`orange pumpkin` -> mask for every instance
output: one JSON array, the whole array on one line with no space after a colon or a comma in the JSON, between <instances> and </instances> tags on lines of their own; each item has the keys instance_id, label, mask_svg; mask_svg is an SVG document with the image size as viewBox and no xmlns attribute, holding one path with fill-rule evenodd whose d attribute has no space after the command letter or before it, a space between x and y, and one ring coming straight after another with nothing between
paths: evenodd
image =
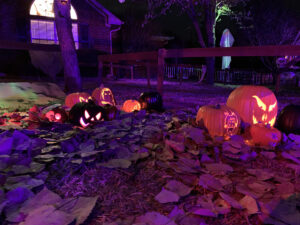
<instances>
[{"instance_id":1,"label":"orange pumpkin","mask_svg":"<svg viewBox=\"0 0 300 225\"><path fill-rule=\"evenodd\" d=\"M105 87L99 87L101 88L97 88L93 91L92 96L100 106L104 106L108 104L114 106L116 106L116 102L112 92L109 88Z\"/></svg>"},{"instance_id":2,"label":"orange pumpkin","mask_svg":"<svg viewBox=\"0 0 300 225\"><path fill-rule=\"evenodd\" d=\"M218 106L210 105L206 105L208 106L203 106L199 108L196 118L196 122L199 124L203 124L206 128L211 136L222 136L229 137L238 133L239 131L241 121L240 118L236 112L225 105L216 105Z\"/></svg>"},{"instance_id":3,"label":"orange pumpkin","mask_svg":"<svg viewBox=\"0 0 300 225\"><path fill-rule=\"evenodd\" d=\"M92 98L88 93L84 92L78 92L76 93L72 93L66 96L65 100L65 104L68 108L72 108L75 104L82 102L88 102L89 99L93 99Z\"/></svg>"},{"instance_id":4,"label":"orange pumpkin","mask_svg":"<svg viewBox=\"0 0 300 225\"><path fill-rule=\"evenodd\" d=\"M123 105L122 110L128 113L130 113L136 111L140 111L141 109L141 104L136 100L126 100Z\"/></svg>"},{"instance_id":5,"label":"orange pumpkin","mask_svg":"<svg viewBox=\"0 0 300 225\"><path fill-rule=\"evenodd\" d=\"M280 131L273 127L262 125L264 124L257 124L250 126L250 132L251 137L250 144L251 142L255 145L266 146L270 146L275 147L281 141L282 135Z\"/></svg>"},{"instance_id":6,"label":"orange pumpkin","mask_svg":"<svg viewBox=\"0 0 300 225\"><path fill-rule=\"evenodd\" d=\"M273 92L269 89L265 87L261 86L241 86L232 91L228 98L227 102L227 106L228 106L236 111L244 122L250 124L250 125L260 123L267 125L268 123L272 128L275 123L278 109L278 105L277 100Z\"/></svg>"}]
</instances>

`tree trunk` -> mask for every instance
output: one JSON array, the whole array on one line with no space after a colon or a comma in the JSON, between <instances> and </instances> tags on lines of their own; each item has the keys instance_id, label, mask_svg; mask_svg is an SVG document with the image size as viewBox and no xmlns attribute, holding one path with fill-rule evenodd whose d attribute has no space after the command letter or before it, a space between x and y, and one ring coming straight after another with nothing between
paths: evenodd
<instances>
[{"instance_id":1,"label":"tree trunk","mask_svg":"<svg viewBox=\"0 0 300 225\"><path fill-rule=\"evenodd\" d=\"M216 20L215 22L216 16L216 12L215 14L216 6L216 0L207 0L205 6L204 4L205 10L205 24L207 36L207 47L211 47L211 48L215 47L215 26ZM215 69L215 57L208 57L210 58L206 58L207 68L207 77L206 81L209 85L214 83Z\"/></svg>"},{"instance_id":2,"label":"tree trunk","mask_svg":"<svg viewBox=\"0 0 300 225\"><path fill-rule=\"evenodd\" d=\"M54 4L55 22L62 56L64 68L64 74L65 88L67 93L81 91L82 87L82 84L77 56L75 48L75 43L73 38L72 29L72 22L70 16L70 10L71 6L70 4L70 0L64 1L58 0L54 0Z\"/></svg>"}]
</instances>

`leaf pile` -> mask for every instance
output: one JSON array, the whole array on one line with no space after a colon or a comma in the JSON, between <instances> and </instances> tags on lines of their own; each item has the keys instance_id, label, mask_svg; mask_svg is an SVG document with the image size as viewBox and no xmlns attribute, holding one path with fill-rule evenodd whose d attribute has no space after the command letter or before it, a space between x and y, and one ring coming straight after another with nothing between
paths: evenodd
<instances>
[{"instance_id":1,"label":"leaf pile","mask_svg":"<svg viewBox=\"0 0 300 225\"><path fill-rule=\"evenodd\" d=\"M78 224L84 222L95 206L91 224L154 224L177 224L182 225L207 224L300 224L300 214L298 210L300 203L299 191L300 187L299 177L300 169L300 137L292 134L285 136L281 145L273 149L267 149L247 146L241 136L237 135L226 141L221 137L211 138L206 131L195 126L194 119L195 112L185 111L171 111L161 114L148 114L141 111L133 114L122 114L115 121L106 121L86 130L74 129L66 124L52 125L46 129L28 130L9 130L0 132L0 210L6 222L14 222L22 224L36 224L41 219L47 224L68 224L74 221ZM44 188L45 185L60 196ZM50 196L45 199L41 196Z\"/></svg>"}]
</instances>

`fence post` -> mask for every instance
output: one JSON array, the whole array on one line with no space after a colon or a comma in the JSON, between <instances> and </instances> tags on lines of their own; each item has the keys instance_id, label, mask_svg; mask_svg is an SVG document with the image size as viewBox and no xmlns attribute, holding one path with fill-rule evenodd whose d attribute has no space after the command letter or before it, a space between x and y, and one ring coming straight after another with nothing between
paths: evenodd
<instances>
[{"instance_id":1,"label":"fence post","mask_svg":"<svg viewBox=\"0 0 300 225\"><path fill-rule=\"evenodd\" d=\"M98 81L98 85L99 87L102 83L103 73L103 62L100 60L98 60L98 79L97 83Z\"/></svg>"},{"instance_id":2,"label":"fence post","mask_svg":"<svg viewBox=\"0 0 300 225\"><path fill-rule=\"evenodd\" d=\"M151 86L150 82L151 72L151 67L149 66L151 66L150 62L147 62L146 65L147 80L147 86L150 90Z\"/></svg>"},{"instance_id":3,"label":"fence post","mask_svg":"<svg viewBox=\"0 0 300 225\"><path fill-rule=\"evenodd\" d=\"M134 78L134 65L132 65L130 66L131 80L135 79Z\"/></svg>"},{"instance_id":4,"label":"fence post","mask_svg":"<svg viewBox=\"0 0 300 225\"><path fill-rule=\"evenodd\" d=\"M157 90L162 96L163 94L163 85L164 73L164 69L165 59L166 49L159 49L158 52L158 57L157 74Z\"/></svg>"}]
</instances>

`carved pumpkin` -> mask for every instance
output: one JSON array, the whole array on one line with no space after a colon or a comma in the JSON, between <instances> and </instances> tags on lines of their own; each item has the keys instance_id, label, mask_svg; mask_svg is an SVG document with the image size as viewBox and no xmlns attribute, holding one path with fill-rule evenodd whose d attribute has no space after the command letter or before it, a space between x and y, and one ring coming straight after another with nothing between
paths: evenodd
<instances>
[{"instance_id":1,"label":"carved pumpkin","mask_svg":"<svg viewBox=\"0 0 300 225\"><path fill-rule=\"evenodd\" d=\"M65 100L65 104L68 108L72 108L75 104L82 102L87 102L91 99L93 98L87 93L85 92L78 92L76 93L72 93L66 96Z\"/></svg>"},{"instance_id":2,"label":"carved pumpkin","mask_svg":"<svg viewBox=\"0 0 300 225\"><path fill-rule=\"evenodd\" d=\"M159 111L163 111L163 103L162 96L157 92L145 92L140 95L139 100L142 109L146 109L148 111L152 110Z\"/></svg>"},{"instance_id":3,"label":"carved pumpkin","mask_svg":"<svg viewBox=\"0 0 300 225\"><path fill-rule=\"evenodd\" d=\"M118 110L115 106L109 105L108 104L104 106L105 113L104 116L104 120L106 121L110 121L115 119L117 115L118 111Z\"/></svg>"},{"instance_id":4,"label":"carved pumpkin","mask_svg":"<svg viewBox=\"0 0 300 225\"><path fill-rule=\"evenodd\" d=\"M99 104L97 105L103 106L108 104L111 105L116 106L116 102L112 92L109 88L105 87L99 87L101 88L97 88L93 91L92 96L96 101Z\"/></svg>"},{"instance_id":5,"label":"carved pumpkin","mask_svg":"<svg viewBox=\"0 0 300 225\"><path fill-rule=\"evenodd\" d=\"M250 143L252 142L254 145L267 146L275 147L281 140L282 136L280 131L273 127L268 126L261 124L250 125L250 131L251 139Z\"/></svg>"},{"instance_id":6,"label":"carved pumpkin","mask_svg":"<svg viewBox=\"0 0 300 225\"><path fill-rule=\"evenodd\" d=\"M265 87L261 86L241 86L232 91L228 98L227 102L227 106L228 106L236 111L244 122L251 125L253 124L262 123L266 125L274 126L276 119L278 109L277 100L273 92L269 89Z\"/></svg>"},{"instance_id":7,"label":"carved pumpkin","mask_svg":"<svg viewBox=\"0 0 300 225\"><path fill-rule=\"evenodd\" d=\"M105 112L103 107L99 106L92 101L90 100L87 102L83 102L75 104L72 108L69 113L70 122L74 125L80 126L84 128L91 126L103 120Z\"/></svg>"},{"instance_id":8,"label":"carved pumpkin","mask_svg":"<svg viewBox=\"0 0 300 225\"><path fill-rule=\"evenodd\" d=\"M67 114L64 109L58 107L56 108L55 108L47 112L44 116L44 117L48 119L49 122L55 122L64 123L68 118Z\"/></svg>"},{"instance_id":9,"label":"carved pumpkin","mask_svg":"<svg viewBox=\"0 0 300 225\"><path fill-rule=\"evenodd\" d=\"M277 124L277 128L282 131L288 134L290 133L299 134L300 134L300 105L288 105L281 111L278 117Z\"/></svg>"},{"instance_id":10,"label":"carved pumpkin","mask_svg":"<svg viewBox=\"0 0 300 225\"><path fill-rule=\"evenodd\" d=\"M208 131L211 136L222 136L229 137L238 133L239 131L240 126L241 122L240 118L236 112L225 105L219 105L215 106L211 105L207 105L199 108L196 118L196 123L199 125L204 125L205 127Z\"/></svg>"},{"instance_id":11,"label":"carved pumpkin","mask_svg":"<svg viewBox=\"0 0 300 225\"><path fill-rule=\"evenodd\" d=\"M136 111L140 111L141 109L141 104L136 100L126 100L123 104L122 110L128 113L130 113Z\"/></svg>"}]
</instances>

